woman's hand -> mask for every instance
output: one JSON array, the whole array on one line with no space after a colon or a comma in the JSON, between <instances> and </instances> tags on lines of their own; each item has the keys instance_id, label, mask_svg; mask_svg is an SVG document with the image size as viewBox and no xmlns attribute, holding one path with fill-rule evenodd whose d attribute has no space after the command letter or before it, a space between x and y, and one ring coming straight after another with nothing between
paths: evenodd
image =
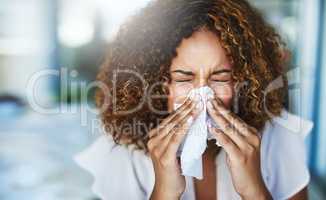
<instances>
[{"instance_id":1,"label":"woman's hand","mask_svg":"<svg viewBox=\"0 0 326 200\"><path fill-rule=\"evenodd\" d=\"M152 161L155 173L155 183L153 192L150 199L167 199L171 200L180 198L185 189L185 177L181 173L180 165L176 155L178 148L183 140L190 126L190 124L186 122L192 115L194 118L199 115L200 108L195 108L197 104L188 98L179 108L165 119L154 129L149 132L150 139L147 144Z\"/></svg>"},{"instance_id":2,"label":"woman's hand","mask_svg":"<svg viewBox=\"0 0 326 200\"><path fill-rule=\"evenodd\" d=\"M236 190L243 199L272 199L265 185L261 174L260 161L260 148L261 140L258 131L244 122L234 114L224 107L222 102L218 99L211 99L207 105L209 114L219 126L219 128L209 127L210 132L213 134L223 147L227 154L227 163L231 173L233 184Z\"/></svg>"}]
</instances>

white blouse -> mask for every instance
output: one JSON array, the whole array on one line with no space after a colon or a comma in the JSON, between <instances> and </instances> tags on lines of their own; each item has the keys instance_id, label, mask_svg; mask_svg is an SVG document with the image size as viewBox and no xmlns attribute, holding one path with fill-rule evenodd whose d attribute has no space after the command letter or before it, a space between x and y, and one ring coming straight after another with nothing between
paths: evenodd
<instances>
[{"instance_id":1,"label":"white blouse","mask_svg":"<svg viewBox=\"0 0 326 200\"><path fill-rule=\"evenodd\" d=\"M133 150L132 145L128 147L121 145L116 145L110 136L102 136L98 137L95 142L83 151L75 156L75 160L80 166L92 174L94 178L94 182L92 188L93 192L100 198L104 200L138 200L149 199L153 188L155 179L153 167L150 157L140 150ZM265 184L272 195L274 200L282 200L287 199L295 194L309 184L310 177L306 162L307 162L306 149L304 139L311 130L313 125L311 121L305 120L284 110L280 117L274 117L271 122L266 122L265 127L263 131L261 145L261 171ZM216 158L217 182L217 200L234 200L241 199L234 189L230 173L225 160L226 154L222 148ZM195 192L192 177L186 177L186 188L181 198L184 200L195 200Z\"/></svg>"}]
</instances>

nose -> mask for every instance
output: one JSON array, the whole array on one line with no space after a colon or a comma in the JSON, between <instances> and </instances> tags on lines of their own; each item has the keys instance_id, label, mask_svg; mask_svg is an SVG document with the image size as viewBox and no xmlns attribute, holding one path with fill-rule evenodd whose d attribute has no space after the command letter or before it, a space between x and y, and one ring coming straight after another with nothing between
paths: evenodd
<instances>
[{"instance_id":1,"label":"nose","mask_svg":"<svg viewBox=\"0 0 326 200\"><path fill-rule=\"evenodd\" d=\"M195 81L194 86L196 88L207 86L208 86L208 83L207 78L203 77L199 78L199 79Z\"/></svg>"},{"instance_id":2,"label":"nose","mask_svg":"<svg viewBox=\"0 0 326 200\"><path fill-rule=\"evenodd\" d=\"M208 81L209 73L206 69L205 71L205 68L200 68L198 75L194 84L194 87L197 88L201 87L208 86Z\"/></svg>"}]
</instances>

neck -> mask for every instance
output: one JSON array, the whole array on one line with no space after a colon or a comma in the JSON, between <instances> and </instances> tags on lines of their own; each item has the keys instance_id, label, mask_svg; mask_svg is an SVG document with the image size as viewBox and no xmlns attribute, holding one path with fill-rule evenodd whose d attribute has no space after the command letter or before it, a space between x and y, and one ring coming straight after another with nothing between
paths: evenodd
<instances>
[{"instance_id":1,"label":"neck","mask_svg":"<svg viewBox=\"0 0 326 200\"><path fill-rule=\"evenodd\" d=\"M215 158L219 152L220 150L220 146L219 148L216 144L216 140L208 140L207 143L207 147L204 153L204 157L205 157L210 160L210 159L214 159L215 161Z\"/></svg>"}]
</instances>

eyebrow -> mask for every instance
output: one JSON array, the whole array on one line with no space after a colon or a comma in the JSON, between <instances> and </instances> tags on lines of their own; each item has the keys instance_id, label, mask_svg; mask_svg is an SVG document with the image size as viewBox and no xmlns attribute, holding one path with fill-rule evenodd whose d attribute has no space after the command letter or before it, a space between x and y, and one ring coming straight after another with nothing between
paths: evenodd
<instances>
[{"instance_id":1,"label":"eyebrow","mask_svg":"<svg viewBox=\"0 0 326 200\"><path fill-rule=\"evenodd\" d=\"M179 70L175 70L170 73L182 73L182 74L194 76L194 73L192 71L188 71L177 69Z\"/></svg>"},{"instance_id":2,"label":"eyebrow","mask_svg":"<svg viewBox=\"0 0 326 200\"><path fill-rule=\"evenodd\" d=\"M229 73L232 71L229 69L222 69L220 70L216 70L211 73L211 75L215 75L223 73Z\"/></svg>"},{"instance_id":3,"label":"eyebrow","mask_svg":"<svg viewBox=\"0 0 326 200\"><path fill-rule=\"evenodd\" d=\"M194 76L194 73L191 71L187 71L179 69L173 71L170 73L182 73L182 74ZM229 69L219 69L221 70L216 70L211 73L211 75L217 75L223 73L229 73L232 71Z\"/></svg>"}]
</instances>

